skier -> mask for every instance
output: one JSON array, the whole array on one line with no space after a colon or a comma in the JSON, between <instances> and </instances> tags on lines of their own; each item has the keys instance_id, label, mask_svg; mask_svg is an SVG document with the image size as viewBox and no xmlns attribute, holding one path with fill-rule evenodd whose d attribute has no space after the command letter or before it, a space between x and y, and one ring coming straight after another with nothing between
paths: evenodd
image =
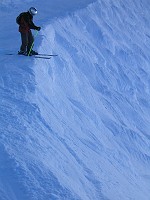
<instances>
[{"instance_id":1,"label":"skier","mask_svg":"<svg viewBox=\"0 0 150 200\"><path fill-rule=\"evenodd\" d=\"M35 51L31 49L33 47L34 39L34 38L30 29L34 29L35 30L40 31L41 27L36 26L33 22L33 16L37 14L37 9L33 7L32 7L26 12L24 12L19 15L16 20L16 21L19 25L19 31L21 35L21 39L22 43L19 51L18 54L23 55L37 55L39 54Z\"/></svg>"}]
</instances>

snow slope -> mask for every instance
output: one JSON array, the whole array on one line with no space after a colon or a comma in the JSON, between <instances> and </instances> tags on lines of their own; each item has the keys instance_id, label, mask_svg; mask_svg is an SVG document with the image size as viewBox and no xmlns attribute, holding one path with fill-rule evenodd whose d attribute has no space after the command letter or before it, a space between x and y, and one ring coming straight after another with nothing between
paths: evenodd
<instances>
[{"instance_id":1,"label":"snow slope","mask_svg":"<svg viewBox=\"0 0 150 200\"><path fill-rule=\"evenodd\" d=\"M3 29L0 34L0 95L0 200L75 200L150 200L149 190L150 186L150 64L150 29L149 14L150 6L148 0L124 0L113 1L109 0L83 1L56 0L55 2L40 2L28 0L26 4L18 0L14 1L0 1L0 18ZM39 14L35 18L35 23L43 28L35 40L35 49L42 53L56 53L60 56L46 60L23 57L3 55L10 52L17 52L20 44L19 33L16 34L17 26L15 22L16 15L21 11L28 8L32 4L38 8Z\"/></svg>"}]
</instances>

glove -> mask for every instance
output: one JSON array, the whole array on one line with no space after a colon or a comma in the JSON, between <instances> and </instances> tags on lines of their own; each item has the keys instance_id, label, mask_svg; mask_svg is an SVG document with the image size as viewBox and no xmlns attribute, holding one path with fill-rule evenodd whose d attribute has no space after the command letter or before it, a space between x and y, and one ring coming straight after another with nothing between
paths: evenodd
<instances>
[{"instance_id":1,"label":"glove","mask_svg":"<svg viewBox=\"0 0 150 200\"><path fill-rule=\"evenodd\" d=\"M36 30L39 31L41 30L41 27L37 27Z\"/></svg>"}]
</instances>

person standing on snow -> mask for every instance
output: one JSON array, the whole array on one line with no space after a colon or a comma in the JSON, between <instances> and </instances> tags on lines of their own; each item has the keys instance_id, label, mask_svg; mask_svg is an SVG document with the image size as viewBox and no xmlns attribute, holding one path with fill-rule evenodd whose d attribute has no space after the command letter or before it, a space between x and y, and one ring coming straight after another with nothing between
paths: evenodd
<instances>
[{"instance_id":1,"label":"person standing on snow","mask_svg":"<svg viewBox=\"0 0 150 200\"><path fill-rule=\"evenodd\" d=\"M16 20L16 21L19 25L19 31L21 35L21 39L22 43L19 51L18 54L23 55L37 55L39 54L35 51L34 51L31 49L34 42L34 38L32 34L31 29L33 29L39 31L40 31L41 27L36 26L33 22L33 16L37 14L37 9L33 7L32 7L26 12L24 12L19 15Z\"/></svg>"}]
</instances>

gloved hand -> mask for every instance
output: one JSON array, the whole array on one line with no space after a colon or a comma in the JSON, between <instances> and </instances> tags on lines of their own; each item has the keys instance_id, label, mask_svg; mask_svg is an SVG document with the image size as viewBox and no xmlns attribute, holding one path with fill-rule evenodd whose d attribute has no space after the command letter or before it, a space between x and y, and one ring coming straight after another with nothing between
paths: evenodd
<instances>
[{"instance_id":1,"label":"gloved hand","mask_svg":"<svg viewBox=\"0 0 150 200\"><path fill-rule=\"evenodd\" d=\"M41 29L41 27L37 27L36 30L40 31Z\"/></svg>"}]
</instances>

